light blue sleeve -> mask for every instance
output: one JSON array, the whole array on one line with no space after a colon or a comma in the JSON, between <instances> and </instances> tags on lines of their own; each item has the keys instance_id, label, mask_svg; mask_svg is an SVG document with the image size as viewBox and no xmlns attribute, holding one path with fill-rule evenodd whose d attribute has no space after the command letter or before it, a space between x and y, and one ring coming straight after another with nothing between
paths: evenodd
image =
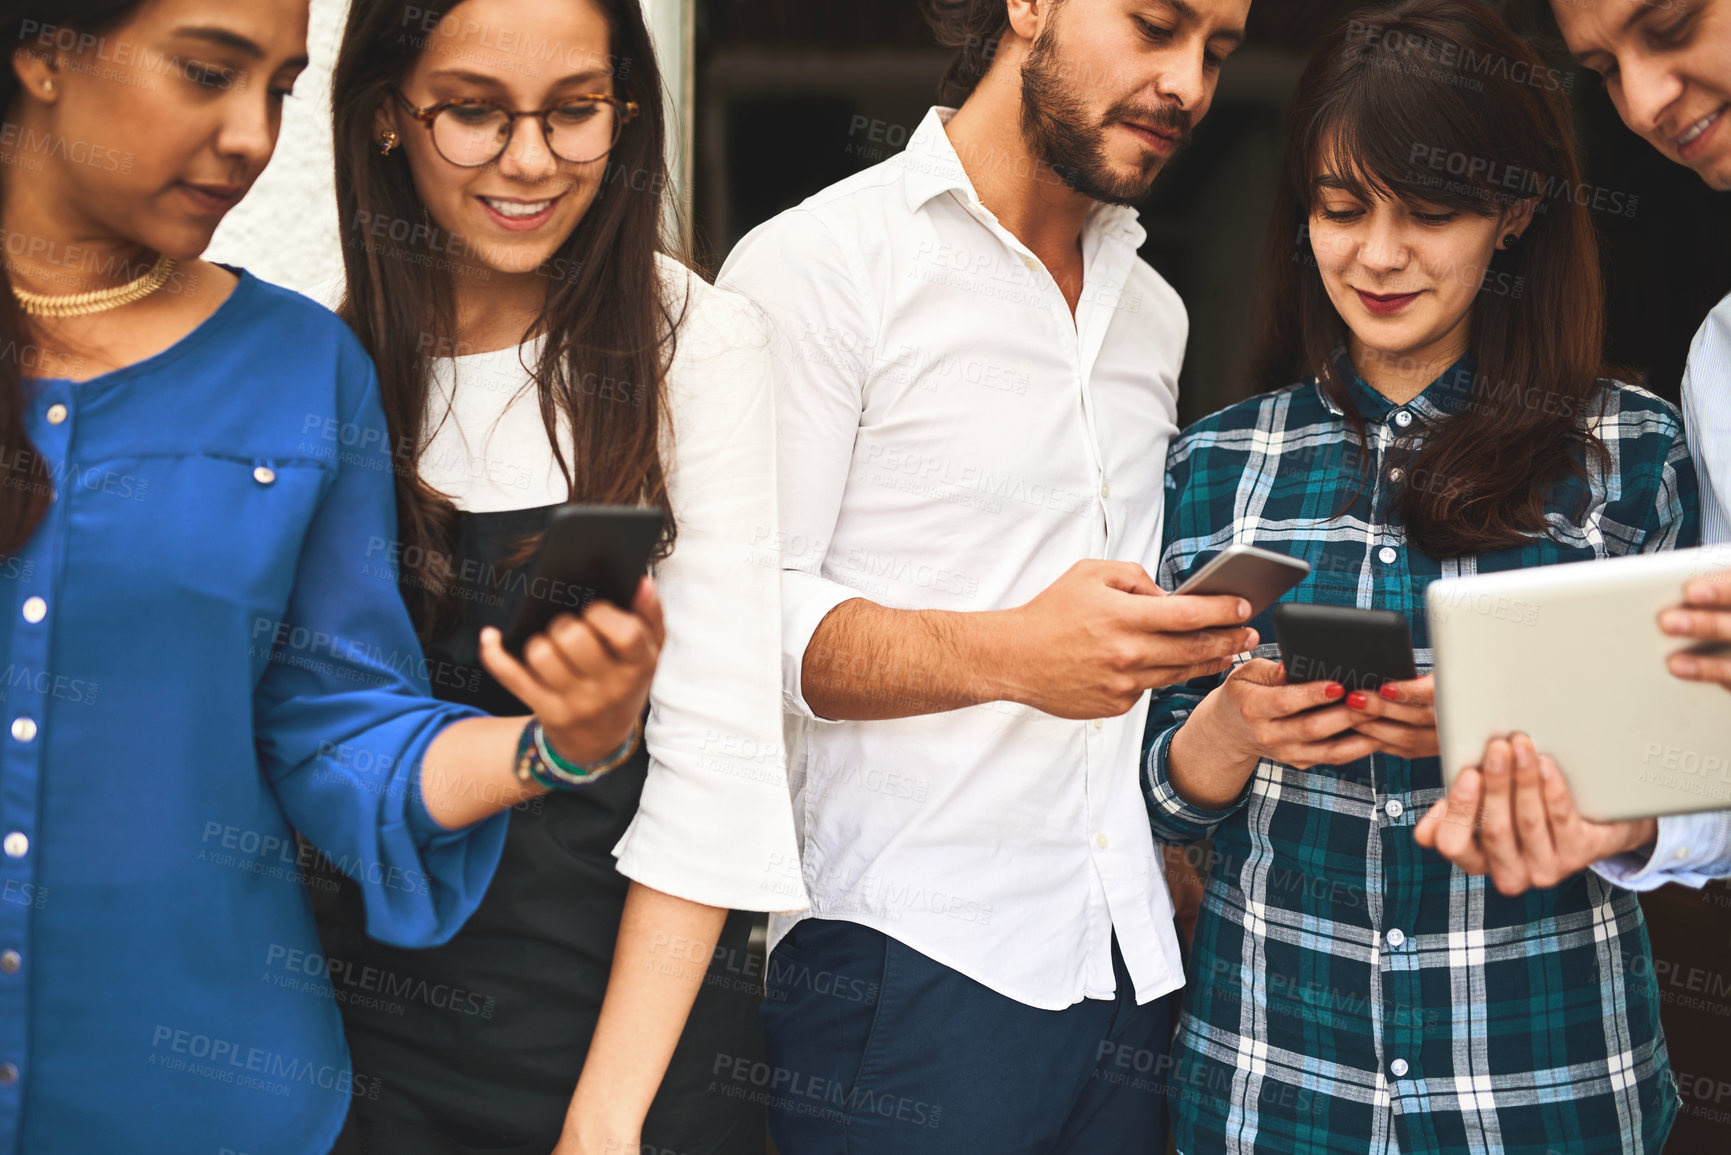
<instances>
[{"instance_id":1,"label":"light blue sleeve","mask_svg":"<svg viewBox=\"0 0 1731 1155\"><path fill-rule=\"evenodd\" d=\"M345 439L337 473L306 530L294 586L269 662L254 695L255 730L261 764L292 826L361 886L370 936L405 948L437 945L449 939L479 904L501 855L509 811L462 830L444 830L428 814L418 786L422 760L434 737L448 725L481 712L431 698L425 658L395 583L365 571L368 544L396 537L395 496L388 436L372 367L358 347L345 360L345 396L360 395L349 420L358 435Z\"/></svg>"},{"instance_id":2,"label":"light blue sleeve","mask_svg":"<svg viewBox=\"0 0 1731 1155\"><path fill-rule=\"evenodd\" d=\"M1708 316L1693 341L1682 382L1682 402L1690 451L1699 473L1703 544L1731 543L1731 296L1727 296Z\"/></svg>"},{"instance_id":3,"label":"light blue sleeve","mask_svg":"<svg viewBox=\"0 0 1731 1155\"><path fill-rule=\"evenodd\" d=\"M1673 881L1698 888L1713 879L1731 876L1731 811L1715 811L1663 817L1658 820L1658 834L1651 854L1625 853L1593 864L1594 871L1613 884L1637 891L1651 890Z\"/></svg>"}]
</instances>

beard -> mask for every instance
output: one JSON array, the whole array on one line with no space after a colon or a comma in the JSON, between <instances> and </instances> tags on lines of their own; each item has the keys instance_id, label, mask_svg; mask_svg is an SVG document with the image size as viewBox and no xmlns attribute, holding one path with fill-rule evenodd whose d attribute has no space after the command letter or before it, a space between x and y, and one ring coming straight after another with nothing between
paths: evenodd
<instances>
[{"instance_id":1,"label":"beard","mask_svg":"<svg viewBox=\"0 0 1731 1155\"><path fill-rule=\"evenodd\" d=\"M1036 159L1049 166L1071 190L1100 202L1134 207L1147 200L1156 177L1170 158L1146 152L1133 174L1120 174L1106 154L1106 127L1128 120L1177 132L1179 150L1188 142L1192 126L1189 114L1173 105L1147 107L1128 99L1115 105L1097 121L1092 120L1085 98L1068 80L1052 24L1037 37L1022 68L1022 133Z\"/></svg>"}]
</instances>

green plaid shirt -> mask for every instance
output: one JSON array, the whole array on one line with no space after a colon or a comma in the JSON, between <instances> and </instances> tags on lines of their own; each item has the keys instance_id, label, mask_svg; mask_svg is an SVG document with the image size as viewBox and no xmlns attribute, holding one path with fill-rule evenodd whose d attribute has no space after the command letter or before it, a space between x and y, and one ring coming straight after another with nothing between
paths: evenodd
<instances>
[{"instance_id":1,"label":"green plaid shirt","mask_svg":"<svg viewBox=\"0 0 1731 1155\"><path fill-rule=\"evenodd\" d=\"M1144 745L1144 786L1156 837L1176 844L1214 838L1171 1073L1171 1101L1182 1155L1275 1153L1583 1155L1659 1151L1679 1104L1663 1041L1648 935L1635 896L1586 871L1551 889L1509 898L1415 843L1411 828L1442 793L1439 761L1375 755L1348 765L1299 769L1265 759L1234 806L1205 812L1179 798L1168 777L1167 753L1173 733L1219 677L1176 686L1154 697ZM1410 620L1421 674L1432 666L1423 593L1438 578L1692 546L1698 536L1696 479L1676 410L1640 388L1608 384L1593 420L1610 456L1609 470L1593 473L1586 515L1578 516L1579 483L1559 486L1550 504L1551 537L1476 557L1439 561L1408 545L1392 496L1398 484L1451 484L1401 473L1403 451L1474 398L1471 366L1456 364L1411 403L1397 408L1357 379L1351 387L1371 444L1359 447L1342 412L1312 381L1253 398L1193 425L1170 449L1160 584L1170 590L1232 542L1247 542L1308 560L1313 570L1290 600L1401 611ZM1477 404L1569 404L1567 399L1480 382ZM1268 613L1253 623L1266 640L1256 655L1279 660Z\"/></svg>"}]
</instances>

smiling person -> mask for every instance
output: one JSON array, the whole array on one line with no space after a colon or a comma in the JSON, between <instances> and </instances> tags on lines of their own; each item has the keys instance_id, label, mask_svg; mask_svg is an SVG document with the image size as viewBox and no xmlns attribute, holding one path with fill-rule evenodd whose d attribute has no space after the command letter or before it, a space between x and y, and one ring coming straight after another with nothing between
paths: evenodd
<instances>
[{"instance_id":1,"label":"smiling person","mask_svg":"<svg viewBox=\"0 0 1731 1155\"><path fill-rule=\"evenodd\" d=\"M720 280L762 303L775 327L781 372L783 676L810 917L773 920L764 1012L774 1083L809 1089L772 1100L771 1131L781 1155L1159 1151L1165 1142L1164 1096L1146 1075L1170 1043L1169 994L1183 982L1172 905L1137 796L1137 753L1148 689L1211 670L1252 643L1241 598L1164 597L1149 576L1161 522L1158 462L1173 426L1188 318L1175 291L1136 255L1144 237L1134 208L1210 106L1224 60L1242 40L1250 0L938 0L927 7L940 40L959 49L942 94L900 155L834 186L754 230L732 252Z\"/></svg>"},{"instance_id":2,"label":"smiling person","mask_svg":"<svg viewBox=\"0 0 1731 1155\"><path fill-rule=\"evenodd\" d=\"M1298 83L1270 233L1258 373L1269 391L1197 423L1171 448L1162 583L1182 580L1235 540L1287 551L1314 567L1293 601L1399 611L1410 619L1421 677L1371 693L1331 682L1290 683L1271 645L1230 673L1159 693L1147 724L1148 807L1157 835L1176 842L1212 835L1216 854L1198 922L1171 1083L1183 1155L1392 1151L1435 1155L1659 1152L1677 1109L1645 927L1634 895L1585 872L1519 898L1506 897L1413 841L1412 823L1442 791L1423 594L1438 577L1568 563L1694 543L1694 478L1677 413L1654 395L1602 376L1603 293L1588 210L1545 189L1579 182L1566 108L1542 87L1519 82L1544 65L1477 0L1407 0L1355 16L1326 38ZM1525 187L1504 187L1509 172L1528 174Z\"/></svg>"},{"instance_id":3,"label":"smiling person","mask_svg":"<svg viewBox=\"0 0 1731 1155\"><path fill-rule=\"evenodd\" d=\"M357 1065L380 1079L380 1094L357 1099L347 1150L375 1153L523 1152L597 1155L652 1150L694 1155L762 1155L763 1109L715 1074L761 1064L749 912L803 907L781 735L773 388L765 320L747 300L715 289L663 251L664 131L661 81L638 0L469 0L447 3L354 0L334 78L333 112L347 291L341 310L377 362L397 460L403 591L432 658L471 670L476 630L504 622L510 589L555 507L568 501L657 505L672 521L655 570L668 628L639 753L598 784L512 811L499 869L477 912L453 939L434 950L406 950L373 932L352 892L326 910L322 925L333 974L374 976L402 997L349 997L342 1010ZM486 677L436 686L438 694L497 715L521 713L515 687Z\"/></svg>"},{"instance_id":4,"label":"smiling person","mask_svg":"<svg viewBox=\"0 0 1731 1155\"><path fill-rule=\"evenodd\" d=\"M301 982L319 951L295 831L350 875L374 935L405 947L446 940L478 904L507 837L501 810L546 794L546 759L593 765L632 739L663 637L653 586L643 585L634 614L605 606L559 618L518 664L491 634L480 641L478 662L525 703L511 718L429 698L427 664L396 590L364 575L375 544L396 534L385 419L371 362L346 326L304 298L199 259L222 217L256 181L273 152L284 102L306 62L306 0L59 0L0 5L0 39L13 46L0 86L12 161L1 170L0 403L0 647L11 666L0 812L0 1150L327 1153L353 1100L377 1093L378 1078L350 1067L334 1002Z\"/></svg>"},{"instance_id":5,"label":"smiling person","mask_svg":"<svg viewBox=\"0 0 1731 1155\"><path fill-rule=\"evenodd\" d=\"M1547 885L1588 865L1619 884L1646 891L1674 881L1697 887L1714 878L1731 876L1731 810L1612 823L1582 819L1559 769L1521 734L1492 744L1481 767L1458 777L1446 802L1420 826L1420 835L1469 872L1488 873L1507 894ZM1714 189L1731 190L1731 29L1731 0L1599 0L1591 4L1544 0L1516 0L1511 12L1530 28L1561 35L1574 58L1602 76L1613 103L1628 127L1667 157L1693 169ZM1702 540L1710 544L1731 543L1731 296L1727 296L1708 316L1693 340L1682 382L1682 400L1690 447L1699 468ZM1731 571L1693 579L1685 586L1680 603L1660 616L1663 631L1696 644L1672 654L1669 669L1679 678L1717 683L1731 691L1731 653L1696 653L1698 645L1731 642L1731 576ZM1511 815L1544 815L1525 829Z\"/></svg>"}]
</instances>

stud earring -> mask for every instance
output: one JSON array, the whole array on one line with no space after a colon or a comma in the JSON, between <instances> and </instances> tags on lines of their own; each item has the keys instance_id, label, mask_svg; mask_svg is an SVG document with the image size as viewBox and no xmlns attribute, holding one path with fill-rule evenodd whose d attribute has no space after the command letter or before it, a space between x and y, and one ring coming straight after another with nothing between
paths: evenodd
<instances>
[{"instance_id":1,"label":"stud earring","mask_svg":"<svg viewBox=\"0 0 1731 1155\"><path fill-rule=\"evenodd\" d=\"M1511 232L1503 237L1503 248L1510 249L1519 241L1519 235Z\"/></svg>"},{"instance_id":2,"label":"stud earring","mask_svg":"<svg viewBox=\"0 0 1731 1155\"><path fill-rule=\"evenodd\" d=\"M54 95L56 88L54 81L51 79L43 81L43 90L45 95L50 96Z\"/></svg>"},{"instance_id":3,"label":"stud earring","mask_svg":"<svg viewBox=\"0 0 1731 1155\"><path fill-rule=\"evenodd\" d=\"M387 130L383 135L380 149L381 155L389 156L398 146L401 140L395 131Z\"/></svg>"}]
</instances>

